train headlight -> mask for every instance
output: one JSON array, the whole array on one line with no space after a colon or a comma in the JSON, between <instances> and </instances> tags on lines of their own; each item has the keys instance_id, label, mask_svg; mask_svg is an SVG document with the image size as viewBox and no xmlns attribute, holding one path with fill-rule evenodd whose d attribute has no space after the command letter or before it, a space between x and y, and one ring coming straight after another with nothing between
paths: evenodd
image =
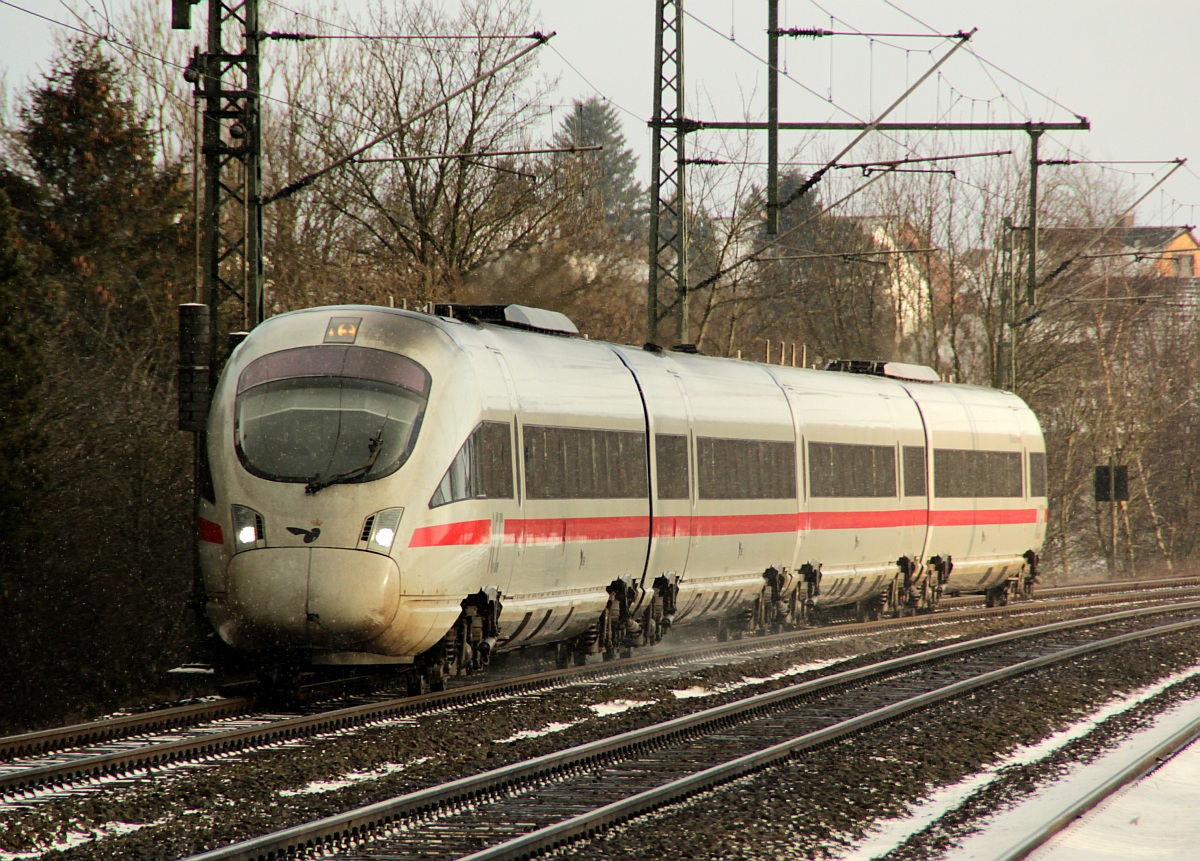
<instances>
[{"instance_id":1,"label":"train headlight","mask_svg":"<svg viewBox=\"0 0 1200 861\"><path fill-rule=\"evenodd\" d=\"M263 518L258 512L248 507L240 505L232 505L232 512L235 552L239 552L265 546Z\"/></svg>"},{"instance_id":2,"label":"train headlight","mask_svg":"<svg viewBox=\"0 0 1200 861\"><path fill-rule=\"evenodd\" d=\"M390 553L404 508L398 508L383 509L368 517L364 523L362 534L362 541L365 545L365 549L374 552L386 554Z\"/></svg>"}]
</instances>

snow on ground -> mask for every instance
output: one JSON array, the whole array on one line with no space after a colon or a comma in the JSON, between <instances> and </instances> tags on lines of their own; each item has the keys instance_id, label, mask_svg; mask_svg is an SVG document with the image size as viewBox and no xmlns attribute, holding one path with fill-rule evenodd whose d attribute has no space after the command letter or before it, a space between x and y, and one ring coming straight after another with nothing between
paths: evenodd
<instances>
[{"instance_id":1,"label":"snow on ground","mask_svg":"<svg viewBox=\"0 0 1200 861\"><path fill-rule=\"evenodd\" d=\"M654 701L641 701L620 699L603 703L590 705L589 708L598 716L603 717L622 713L629 710L654 704Z\"/></svg>"},{"instance_id":2,"label":"snow on ground","mask_svg":"<svg viewBox=\"0 0 1200 861\"><path fill-rule=\"evenodd\" d=\"M697 686L671 691L677 699L684 699L702 697L725 693L768 682L790 678L809 672L821 670L842 662L844 658L835 658L824 661L794 665L766 677L745 677L738 681L722 684L712 688Z\"/></svg>"},{"instance_id":3,"label":"snow on ground","mask_svg":"<svg viewBox=\"0 0 1200 861\"><path fill-rule=\"evenodd\" d=\"M506 738L492 740L498 744L509 744L524 740L536 738L563 731L583 722L584 718L576 721L564 722L552 722L537 730L522 730Z\"/></svg>"},{"instance_id":4,"label":"snow on ground","mask_svg":"<svg viewBox=\"0 0 1200 861\"><path fill-rule=\"evenodd\" d=\"M861 842L833 856L840 861L866 861L877 858L898 847L909 837L933 823L997 779L1005 769L1039 762L1072 741L1089 733L1102 721L1125 712L1175 684L1200 674L1198 666L1173 675L1157 683L1110 702L1089 716L1036 744L1016 749L1006 758L988 769L957 784L936 790L924 801L912 808L907 816L880 822ZM1035 793L1013 808L980 825L982 831L945 856L954 861L978 861L1000 857L1006 848L1026 835L1048 815L1061 808L1065 802L1056 803L1048 796L1071 797L1077 792L1077 779L1091 787L1103 779L1104 763L1125 752L1123 761L1137 756L1128 752L1142 745L1124 744L1091 766L1079 766L1074 773ZM1161 738L1200 714L1200 700L1163 714L1153 731L1141 735L1155 734ZM1178 856L1116 854L1102 857L1130 861L1142 857L1173 858ZM1193 845L1200 845L1200 823L1194 830ZM1069 857L1096 861L1099 856L1085 855ZM1060 861L1059 855L1047 856L1041 861ZM1190 859L1200 857L1200 852L1194 852L1182 857Z\"/></svg>"},{"instance_id":5,"label":"snow on ground","mask_svg":"<svg viewBox=\"0 0 1200 861\"><path fill-rule=\"evenodd\" d=\"M430 757L421 757L406 763L387 763L370 770L344 773L340 778L328 780L314 781L299 789L291 790L283 790L278 793L281 797L323 793L340 789L365 781L378 779L404 770L409 767L429 761Z\"/></svg>"},{"instance_id":6,"label":"snow on ground","mask_svg":"<svg viewBox=\"0 0 1200 861\"><path fill-rule=\"evenodd\" d=\"M1031 861L1140 861L1145 858L1160 861L1192 861L1200 857L1200 740L1139 781L1129 785L1089 812L1030 856ZM1018 807L998 818L990 828L1004 831L1014 828L1026 828L1039 810L1051 812L1066 804L1055 800L1056 791L1068 798L1101 782L1175 732L1200 719L1200 700L1192 700L1160 716L1154 726L1089 766L1079 768L1065 780L1036 794ZM950 856L960 861L970 858L993 858L994 854L959 855Z\"/></svg>"},{"instance_id":7,"label":"snow on ground","mask_svg":"<svg viewBox=\"0 0 1200 861\"><path fill-rule=\"evenodd\" d=\"M1113 796L1028 857L1033 861L1139 861L1144 858L1159 861L1191 861L1200 856L1200 741L1196 741L1149 776Z\"/></svg>"},{"instance_id":8,"label":"snow on ground","mask_svg":"<svg viewBox=\"0 0 1200 861\"><path fill-rule=\"evenodd\" d=\"M0 850L0 861L24 861L24 859L36 859L51 851L62 851L109 837L135 832L143 828L163 824L169 820L164 820L148 823L135 823L111 822L90 831L70 831L60 840L54 843L27 853L11 853Z\"/></svg>"},{"instance_id":9,"label":"snow on ground","mask_svg":"<svg viewBox=\"0 0 1200 861\"><path fill-rule=\"evenodd\" d=\"M582 718L577 720L566 722L552 722L537 730L523 730L503 739L496 739L493 743L504 744L540 737L565 730L584 722L588 718ZM637 701L621 699L602 703L593 704L588 706L599 718L622 713L631 709L652 705L655 701Z\"/></svg>"}]
</instances>

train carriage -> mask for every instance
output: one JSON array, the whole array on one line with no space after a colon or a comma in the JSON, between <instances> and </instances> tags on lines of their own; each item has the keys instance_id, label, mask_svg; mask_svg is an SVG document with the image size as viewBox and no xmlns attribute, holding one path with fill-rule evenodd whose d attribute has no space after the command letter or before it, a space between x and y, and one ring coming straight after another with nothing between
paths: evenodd
<instances>
[{"instance_id":1,"label":"train carriage","mask_svg":"<svg viewBox=\"0 0 1200 861\"><path fill-rule=\"evenodd\" d=\"M582 339L563 315L515 306L441 306L436 314L344 305L279 315L258 326L233 353L213 396L199 529L207 613L223 641L269 665L412 664L416 678L438 687L446 673L476 670L494 650L557 643L562 661L657 641L671 626L706 619L757 630L804 622L828 608L851 607L861 616L931 610L945 591L984 591L996 602L1032 577L1045 531L1045 454L1037 419L1010 393L939 382L928 368L851 362L823 372L708 357L685 351L627 347Z\"/></svg>"}]
</instances>

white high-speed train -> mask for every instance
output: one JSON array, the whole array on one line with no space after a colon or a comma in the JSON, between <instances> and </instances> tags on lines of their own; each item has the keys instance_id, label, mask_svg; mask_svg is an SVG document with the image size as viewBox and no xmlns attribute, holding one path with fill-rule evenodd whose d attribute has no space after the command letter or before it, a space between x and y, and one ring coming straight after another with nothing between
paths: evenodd
<instances>
[{"instance_id":1,"label":"white high-speed train","mask_svg":"<svg viewBox=\"0 0 1200 861\"><path fill-rule=\"evenodd\" d=\"M1046 464L1043 437L1033 412L1013 393L941 382L927 367L845 362L835 370L809 370L585 340L560 313L511 306L437 306L435 314L356 306L314 308L269 318L246 337L224 367L209 413L199 532L207 615L224 642L270 666L410 664L414 679L439 688L446 674L475 670L493 651L557 643L561 662L657 641L669 626L715 617L727 626L766 629L801 622L828 607L851 607L862 617L931 610L944 592L985 592L992 603L1031 583L1047 527Z\"/></svg>"}]
</instances>

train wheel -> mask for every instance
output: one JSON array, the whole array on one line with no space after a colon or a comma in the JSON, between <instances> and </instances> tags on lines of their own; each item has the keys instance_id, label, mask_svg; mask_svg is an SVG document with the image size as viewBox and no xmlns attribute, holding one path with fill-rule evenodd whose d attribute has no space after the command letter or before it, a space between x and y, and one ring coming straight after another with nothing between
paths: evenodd
<instances>
[{"instance_id":1,"label":"train wheel","mask_svg":"<svg viewBox=\"0 0 1200 861\"><path fill-rule=\"evenodd\" d=\"M409 673L406 680L406 691L408 696L420 696L424 691L423 678L419 671L414 668Z\"/></svg>"},{"instance_id":2,"label":"train wheel","mask_svg":"<svg viewBox=\"0 0 1200 861\"><path fill-rule=\"evenodd\" d=\"M445 680L444 663L439 662L430 666L427 673L428 687L431 692L441 692L445 690Z\"/></svg>"},{"instance_id":3,"label":"train wheel","mask_svg":"<svg viewBox=\"0 0 1200 861\"><path fill-rule=\"evenodd\" d=\"M302 677L299 667L290 663L271 663L259 669L257 675L260 686L266 696L271 699L286 702L298 700Z\"/></svg>"},{"instance_id":4,"label":"train wheel","mask_svg":"<svg viewBox=\"0 0 1200 861\"><path fill-rule=\"evenodd\" d=\"M572 651L569 643L557 643L555 647L555 661L557 669L566 669L570 667L572 662Z\"/></svg>"}]
</instances>

